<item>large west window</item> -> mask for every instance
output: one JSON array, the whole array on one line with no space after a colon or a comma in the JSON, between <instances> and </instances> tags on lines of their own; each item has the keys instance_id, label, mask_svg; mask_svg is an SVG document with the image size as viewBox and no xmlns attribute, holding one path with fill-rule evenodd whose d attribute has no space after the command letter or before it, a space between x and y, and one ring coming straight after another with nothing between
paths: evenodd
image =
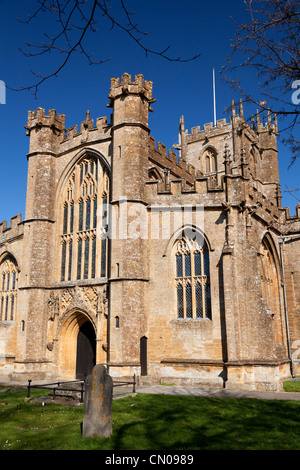
<instances>
[{"instance_id":1,"label":"large west window","mask_svg":"<svg viewBox=\"0 0 300 470\"><path fill-rule=\"evenodd\" d=\"M69 178L65 189L62 210L61 257L61 270L60 275L61 281L87 279L107 276L107 223L109 184L109 178L106 170L101 164L98 158L92 157L86 157L77 164Z\"/></svg>"},{"instance_id":2,"label":"large west window","mask_svg":"<svg viewBox=\"0 0 300 470\"><path fill-rule=\"evenodd\" d=\"M0 321L14 321L16 314L17 292L18 273L18 269L17 264L15 260L12 256L7 256L3 261L0 266L0 276L1 281L0 288Z\"/></svg>"},{"instance_id":3,"label":"large west window","mask_svg":"<svg viewBox=\"0 0 300 470\"><path fill-rule=\"evenodd\" d=\"M209 251L205 240L199 235L194 234L190 231L185 233L183 237L176 242L176 279L177 301L177 314L178 318L192 319L199 318L207 318L211 319L211 301L210 280L209 257Z\"/></svg>"}]
</instances>

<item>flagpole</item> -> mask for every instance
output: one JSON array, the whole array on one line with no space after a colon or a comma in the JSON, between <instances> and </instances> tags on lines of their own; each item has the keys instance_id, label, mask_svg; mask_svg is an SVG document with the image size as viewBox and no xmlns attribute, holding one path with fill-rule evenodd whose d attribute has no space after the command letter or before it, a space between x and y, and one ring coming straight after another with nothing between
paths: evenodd
<instances>
[{"instance_id":1,"label":"flagpole","mask_svg":"<svg viewBox=\"0 0 300 470\"><path fill-rule=\"evenodd\" d=\"M214 126L216 126L216 100L215 83L215 70L213 67L213 93L214 109Z\"/></svg>"}]
</instances>

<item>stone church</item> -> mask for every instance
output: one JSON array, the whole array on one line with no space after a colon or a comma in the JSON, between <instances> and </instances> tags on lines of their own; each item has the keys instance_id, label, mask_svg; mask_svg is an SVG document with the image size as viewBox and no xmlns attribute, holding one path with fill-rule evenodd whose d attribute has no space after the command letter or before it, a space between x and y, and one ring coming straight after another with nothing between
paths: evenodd
<instances>
[{"instance_id":1,"label":"stone church","mask_svg":"<svg viewBox=\"0 0 300 470\"><path fill-rule=\"evenodd\" d=\"M278 166L276 117L269 115L263 123L257 115L249 125L243 117L243 103L233 104L229 122L224 119L187 130L181 116L177 144L170 150L152 137L148 124L148 114L153 110L152 83L139 74L133 78L125 72L121 79L112 78L108 105L111 109L111 118L100 117L95 124L87 112L82 124L65 130L65 115L41 108L29 112L26 133L29 138L27 198L24 220L18 215L0 224L0 377L14 381L74 379L84 377L96 363L105 364L114 378L138 376L141 383L173 383L203 386L268 390L281 390L282 381L300 374L300 204L296 208L296 215L291 216L288 208L282 208Z\"/></svg>"}]
</instances>

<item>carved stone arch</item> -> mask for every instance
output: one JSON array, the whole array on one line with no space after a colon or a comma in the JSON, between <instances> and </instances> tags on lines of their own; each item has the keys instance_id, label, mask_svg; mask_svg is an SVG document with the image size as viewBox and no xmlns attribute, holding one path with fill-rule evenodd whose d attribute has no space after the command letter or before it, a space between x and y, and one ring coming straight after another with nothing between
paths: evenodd
<instances>
[{"instance_id":1,"label":"carved stone arch","mask_svg":"<svg viewBox=\"0 0 300 470\"><path fill-rule=\"evenodd\" d=\"M270 232L269 231L265 231L262 236L260 242L260 247L264 241L268 243L272 252L274 259L274 260L276 267L280 280L282 279L282 271L280 258L276 244Z\"/></svg>"},{"instance_id":2,"label":"carved stone arch","mask_svg":"<svg viewBox=\"0 0 300 470\"><path fill-rule=\"evenodd\" d=\"M190 231L192 231L205 241L209 251L214 251L215 249L208 238L206 233L205 233L199 228L192 224L185 224L185 225L179 228L173 233L168 242L165 250L163 256L169 256L171 253L176 243L181 237L184 233L184 231L192 230Z\"/></svg>"},{"instance_id":3,"label":"carved stone arch","mask_svg":"<svg viewBox=\"0 0 300 470\"><path fill-rule=\"evenodd\" d=\"M84 308L78 306L78 307L71 306L71 307L66 310L60 317L58 324L57 332L57 336L61 335L63 330L73 321L75 317L83 319L83 322L87 320L91 322L96 332L96 318L94 314L86 309L82 309Z\"/></svg>"},{"instance_id":4,"label":"carved stone arch","mask_svg":"<svg viewBox=\"0 0 300 470\"><path fill-rule=\"evenodd\" d=\"M20 271L20 269L19 264L17 260L15 255L12 252L6 251L0 255L0 267L2 263L6 261L6 259L10 259L15 265L19 273Z\"/></svg>"},{"instance_id":5,"label":"carved stone arch","mask_svg":"<svg viewBox=\"0 0 300 470\"><path fill-rule=\"evenodd\" d=\"M101 164L106 170L110 177L111 171L111 167L108 161L105 156L98 151L92 148L85 148L77 153L69 162L66 166L60 178L57 186L56 199L56 208L61 200L63 189L64 191L65 184L67 184L70 177L74 168L78 163L85 158L89 157L93 157L98 158Z\"/></svg>"},{"instance_id":6,"label":"carved stone arch","mask_svg":"<svg viewBox=\"0 0 300 470\"><path fill-rule=\"evenodd\" d=\"M279 259L274 241L269 233L266 233L262 239L259 253L260 257L260 265L261 287L263 305L266 313L271 315L274 319L274 329L275 339L278 344L283 344L283 327L281 311L282 310L281 287L281 272Z\"/></svg>"},{"instance_id":7,"label":"carved stone arch","mask_svg":"<svg viewBox=\"0 0 300 470\"><path fill-rule=\"evenodd\" d=\"M58 324L57 337L57 341L59 341L58 355L59 373L64 378L74 378L76 374L77 360L77 344L78 336L83 326L88 323L93 327L95 334L95 342L97 335L97 331L94 318L87 312L79 308L72 308L64 313Z\"/></svg>"}]
</instances>

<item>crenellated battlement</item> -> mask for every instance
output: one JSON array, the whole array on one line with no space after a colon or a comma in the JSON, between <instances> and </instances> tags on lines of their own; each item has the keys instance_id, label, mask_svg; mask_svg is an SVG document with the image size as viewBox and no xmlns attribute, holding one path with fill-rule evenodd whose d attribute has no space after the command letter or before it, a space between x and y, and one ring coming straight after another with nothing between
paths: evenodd
<instances>
[{"instance_id":1,"label":"crenellated battlement","mask_svg":"<svg viewBox=\"0 0 300 470\"><path fill-rule=\"evenodd\" d=\"M110 93L108 96L111 101L107 106L112 106L112 101L117 97L121 95L128 94L136 94L141 95L145 98L151 103L156 101L152 96L153 81L144 80L143 74L136 75L134 81L132 81L131 75L127 73L124 73L120 82L120 78L111 78L111 86Z\"/></svg>"},{"instance_id":2,"label":"crenellated battlement","mask_svg":"<svg viewBox=\"0 0 300 470\"><path fill-rule=\"evenodd\" d=\"M295 208L295 215L291 216L290 213L290 207L286 207L282 208L282 212L283 210L285 214L285 220L289 222L293 221L296 222L300 222L300 204L297 204Z\"/></svg>"},{"instance_id":3,"label":"crenellated battlement","mask_svg":"<svg viewBox=\"0 0 300 470\"><path fill-rule=\"evenodd\" d=\"M80 123L80 129L78 129L78 124L65 129L65 114L57 114L55 109L50 109L47 116L44 108L39 107L36 111L28 111L28 122L25 128L29 131L36 127L40 128L47 127L58 130L60 136L59 141L63 143L71 140L87 131L99 131L103 134L109 126L107 122L107 116L97 118L96 125L94 127L94 120L90 118L90 112L86 111L86 118Z\"/></svg>"},{"instance_id":4,"label":"crenellated battlement","mask_svg":"<svg viewBox=\"0 0 300 470\"><path fill-rule=\"evenodd\" d=\"M58 129L60 131L64 132L65 128L65 114L57 114L56 109L50 109L47 116L45 113L45 108L38 107L36 111L28 111L28 121L25 127L26 129L30 130L35 127L49 127Z\"/></svg>"},{"instance_id":5,"label":"crenellated battlement","mask_svg":"<svg viewBox=\"0 0 300 470\"><path fill-rule=\"evenodd\" d=\"M21 222L22 222L21 217L22 217L20 212L19 214L15 215L16 216L11 217L9 227L7 224L7 220L0 222L0 244L4 243L10 239L14 238L22 233L23 233Z\"/></svg>"},{"instance_id":6,"label":"crenellated battlement","mask_svg":"<svg viewBox=\"0 0 300 470\"><path fill-rule=\"evenodd\" d=\"M252 130L256 134L265 133L278 135L278 127L276 115L272 116L271 112L267 109L267 121L265 122L258 112L249 119L249 123L245 120L244 115L243 103L242 103L241 99L239 105L232 100L231 111L231 117L229 122L224 118L216 121L216 126L214 126L213 122L205 123L202 130L200 126L192 127L190 132L186 129L183 130L186 144L188 144L200 140L206 140L215 136L232 131L232 124L237 129L247 129L251 132Z\"/></svg>"},{"instance_id":7,"label":"crenellated battlement","mask_svg":"<svg viewBox=\"0 0 300 470\"><path fill-rule=\"evenodd\" d=\"M217 121L214 127L213 122L207 123L203 125L203 130L200 126L196 126L192 128L190 133L185 129L185 138L187 144L198 140L204 140L210 137L219 135L222 133L230 132L232 128L231 123L228 123L225 118Z\"/></svg>"},{"instance_id":8,"label":"crenellated battlement","mask_svg":"<svg viewBox=\"0 0 300 470\"><path fill-rule=\"evenodd\" d=\"M70 128L66 129L64 139L62 143L70 142L77 138L82 138L85 134L89 133L90 138L93 133L98 136L96 137L103 136L111 126L107 121L107 116L97 118L96 122L96 126L94 126L94 120L90 118L90 113L91 112L87 111L85 120L81 122L79 129L77 125L71 126ZM76 146L76 142L75 143Z\"/></svg>"},{"instance_id":9,"label":"crenellated battlement","mask_svg":"<svg viewBox=\"0 0 300 470\"><path fill-rule=\"evenodd\" d=\"M194 166L188 163L183 159L178 157L176 153L171 149L167 150L166 146L159 141L156 148L156 141L151 135L149 138L150 155L149 157L151 161L157 164L163 168L168 170L172 174L177 177L184 178L189 184L193 184L194 180L196 176L201 176L200 172L196 170Z\"/></svg>"}]
</instances>

